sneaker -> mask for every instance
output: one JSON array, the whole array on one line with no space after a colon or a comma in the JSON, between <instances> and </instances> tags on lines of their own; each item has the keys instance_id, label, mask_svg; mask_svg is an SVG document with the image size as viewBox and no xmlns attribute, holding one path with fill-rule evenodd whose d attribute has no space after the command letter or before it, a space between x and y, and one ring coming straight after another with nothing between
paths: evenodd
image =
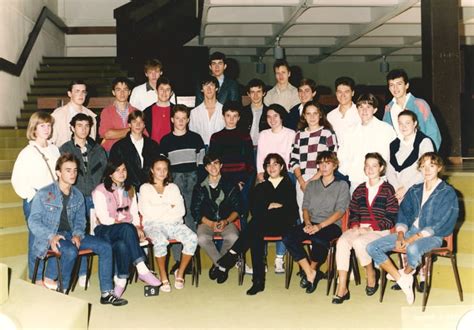
<instances>
[{"instance_id":1,"label":"sneaker","mask_svg":"<svg viewBox=\"0 0 474 330\"><path fill-rule=\"evenodd\" d=\"M281 274L285 272L284 266L284 262L283 257L277 257L276 256L274 265L275 267L275 273L277 274Z\"/></svg>"},{"instance_id":2,"label":"sneaker","mask_svg":"<svg viewBox=\"0 0 474 330\"><path fill-rule=\"evenodd\" d=\"M87 277L86 275L83 275L79 276L78 280L78 284L81 288L85 288L86 287L86 283Z\"/></svg>"},{"instance_id":3,"label":"sneaker","mask_svg":"<svg viewBox=\"0 0 474 330\"><path fill-rule=\"evenodd\" d=\"M391 281L395 281L395 279L388 273L386 273L386 278ZM399 271L400 275L403 275L404 274L404 268L400 269L398 269L398 273ZM409 274L412 275L415 273L415 270L411 270L413 271Z\"/></svg>"},{"instance_id":4,"label":"sneaker","mask_svg":"<svg viewBox=\"0 0 474 330\"><path fill-rule=\"evenodd\" d=\"M162 284L160 280L156 277L155 277L150 271L145 274L139 274L138 278L149 285L154 286L159 286Z\"/></svg>"},{"instance_id":5,"label":"sneaker","mask_svg":"<svg viewBox=\"0 0 474 330\"><path fill-rule=\"evenodd\" d=\"M397 283L405 294L406 296L407 303L410 305L414 303L413 281L413 275L409 274L403 274L400 278L397 282Z\"/></svg>"},{"instance_id":6,"label":"sneaker","mask_svg":"<svg viewBox=\"0 0 474 330\"><path fill-rule=\"evenodd\" d=\"M128 304L128 301L125 299L116 297L114 294L109 292L105 297L101 297L100 299L100 303L103 304L110 304L114 306L122 306Z\"/></svg>"}]
</instances>

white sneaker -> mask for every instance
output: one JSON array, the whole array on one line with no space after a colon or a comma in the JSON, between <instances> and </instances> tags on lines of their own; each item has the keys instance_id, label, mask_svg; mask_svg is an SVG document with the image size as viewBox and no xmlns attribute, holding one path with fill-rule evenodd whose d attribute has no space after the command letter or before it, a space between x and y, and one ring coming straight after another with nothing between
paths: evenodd
<instances>
[{"instance_id":1,"label":"white sneaker","mask_svg":"<svg viewBox=\"0 0 474 330\"><path fill-rule=\"evenodd\" d=\"M86 286L86 281L87 277L86 275L83 275L79 276L78 280L78 284L81 288L85 288Z\"/></svg>"},{"instance_id":2,"label":"white sneaker","mask_svg":"<svg viewBox=\"0 0 474 330\"><path fill-rule=\"evenodd\" d=\"M407 303L411 306L414 302L415 296L414 298L413 283L413 275L411 274L405 274L403 273L397 283L405 294L406 296Z\"/></svg>"},{"instance_id":3,"label":"white sneaker","mask_svg":"<svg viewBox=\"0 0 474 330\"><path fill-rule=\"evenodd\" d=\"M395 281L395 279L388 273L387 272L386 278L391 281ZM398 271L400 274L401 275L405 274L404 273L404 268L400 269ZM412 275L415 273L415 270L411 270L413 271L409 274Z\"/></svg>"},{"instance_id":4,"label":"white sneaker","mask_svg":"<svg viewBox=\"0 0 474 330\"><path fill-rule=\"evenodd\" d=\"M285 272L284 266L284 262L283 257L276 257L275 260L275 264L274 262L275 268L275 273L277 274L281 274Z\"/></svg>"}]
</instances>

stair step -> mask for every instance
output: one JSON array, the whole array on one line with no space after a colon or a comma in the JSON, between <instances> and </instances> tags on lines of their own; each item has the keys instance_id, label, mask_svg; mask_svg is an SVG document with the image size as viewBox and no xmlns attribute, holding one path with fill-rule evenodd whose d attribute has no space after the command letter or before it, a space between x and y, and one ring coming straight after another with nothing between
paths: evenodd
<instances>
[{"instance_id":1,"label":"stair step","mask_svg":"<svg viewBox=\"0 0 474 330\"><path fill-rule=\"evenodd\" d=\"M26 130L12 129L0 129L0 138L9 137L25 137L26 135Z\"/></svg>"},{"instance_id":2,"label":"stair step","mask_svg":"<svg viewBox=\"0 0 474 330\"><path fill-rule=\"evenodd\" d=\"M57 87L61 87L65 88L69 85L70 81L71 80L65 79L39 79L35 78L34 81L34 86L41 87L52 86ZM96 85L105 85L110 86L110 90L111 88L112 78L107 79L101 78L91 78L87 80L87 84Z\"/></svg>"},{"instance_id":3,"label":"stair step","mask_svg":"<svg viewBox=\"0 0 474 330\"><path fill-rule=\"evenodd\" d=\"M25 147L28 143L28 140L24 137L2 137L0 140L0 148L21 148ZM28 124L28 120L27 119L26 124Z\"/></svg>"},{"instance_id":4,"label":"stair step","mask_svg":"<svg viewBox=\"0 0 474 330\"><path fill-rule=\"evenodd\" d=\"M433 264L433 273L432 277L433 283L433 288L444 288L456 290L456 285L450 259L448 258L439 257ZM463 292L474 293L474 254L470 254L458 253L456 256Z\"/></svg>"},{"instance_id":5,"label":"stair step","mask_svg":"<svg viewBox=\"0 0 474 330\"><path fill-rule=\"evenodd\" d=\"M72 64L72 63L67 65L49 64L40 64L40 72L65 72L88 71L94 71L98 72L109 71L121 71L121 66L114 64L94 64L78 63Z\"/></svg>"},{"instance_id":6,"label":"stair step","mask_svg":"<svg viewBox=\"0 0 474 330\"><path fill-rule=\"evenodd\" d=\"M122 71L115 71L101 72L91 71L89 72L83 71L79 72L37 72L37 78L42 79L52 78L55 79L67 79L71 80L76 79L83 79L87 83L87 78L110 78L112 79L119 76L127 76L126 72Z\"/></svg>"},{"instance_id":7,"label":"stair step","mask_svg":"<svg viewBox=\"0 0 474 330\"><path fill-rule=\"evenodd\" d=\"M22 203L22 199L16 194L11 184L10 180L1 180L0 183L0 203Z\"/></svg>"},{"instance_id":8,"label":"stair step","mask_svg":"<svg viewBox=\"0 0 474 330\"><path fill-rule=\"evenodd\" d=\"M468 196L474 196L474 173L466 172L463 173L457 172L453 173L449 173L449 176L447 180L454 188L462 193L463 197Z\"/></svg>"},{"instance_id":9,"label":"stair step","mask_svg":"<svg viewBox=\"0 0 474 330\"><path fill-rule=\"evenodd\" d=\"M461 208L460 210L461 216L465 222L474 222L474 197L465 197L460 199L461 204ZM464 211L464 216L463 214Z\"/></svg>"},{"instance_id":10,"label":"stair step","mask_svg":"<svg viewBox=\"0 0 474 330\"><path fill-rule=\"evenodd\" d=\"M22 109L23 110L27 110L32 111L32 113L36 111L37 111L37 103L35 102L24 102Z\"/></svg>"},{"instance_id":11,"label":"stair step","mask_svg":"<svg viewBox=\"0 0 474 330\"><path fill-rule=\"evenodd\" d=\"M8 266L11 270L11 279L18 279L27 280L27 254L23 254L25 255L20 255L9 257L4 257L0 258L0 263L2 263Z\"/></svg>"},{"instance_id":12,"label":"stair step","mask_svg":"<svg viewBox=\"0 0 474 330\"><path fill-rule=\"evenodd\" d=\"M474 222L466 222L460 223L458 222L456 227L457 229L455 239L455 244L457 252L462 253L470 253L474 255L474 243L473 239L474 235Z\"/></svg>"},{"instance_id":13,"label":"stair step","mask_svg":"<svg viewBox=\"0 0 474 330\"><path fill-rule=\"evenodd\" d=\"M6 257L19 255L27 253L27 244L28 230L26 225L21 225L23 226L19 226L4 228L0 228L0 257Z\"/></svg>"},{"instance_id":14,"label":"stair step","mask_svg":"<svg viewBox=\"0 0 474 330\"><path fill-rule=\"evenodd\" d=\"M18 226L25 225L25 221L23 212L22 203L20 202L13 203L0 203L0 228L13 227Z\"/></svg>"},{"instance_id":15,"label":"stair step","mask_svg":"<svg viewBox=\"0 0 474 330\"><path fill-rule=\"evenodd\" d=\"M10 172L13 170L13 166L15 161L15 159L7 159L9 160L0 159L0 172Z\"/></svg>"},{"instance_id":16,"label":"stair step","mask_svg":"<svg viewBox=\"0 0 474 330\"><path fill-rule=\"evenodd\" d=\"M29 97L31 95L46 96L52 95L55 96L64 94L65 96L67 93L67 89L66 85L61 87L32 87L30 93L28 93ZM111 95L111 88L108 86L99 86L97 87L93 86L89 86L88 89L93 89L96 93L109 95L110 93Z\"/></svg>"},{"instance_id":17,"label":"stair step","mask_svg":"<svg viewBox=\"0 0 474 330\"><path fill-rule=\"evenodd\" d=\"M0 159L7 160L15 160L17 157L22 148L18 147L19 148L0 148Z\"/></svg>"},{"instance_id":18,"label":"stair step","mask_svg":"<svg viewBox=\"0 0 474 330\"><path fill-rule=\"evenodd\" d=\"M42 64L73 64L78 63L99 64L115 64L116 62L116 58L114 57L43 57Z\"/></svg>"}]
</instances>

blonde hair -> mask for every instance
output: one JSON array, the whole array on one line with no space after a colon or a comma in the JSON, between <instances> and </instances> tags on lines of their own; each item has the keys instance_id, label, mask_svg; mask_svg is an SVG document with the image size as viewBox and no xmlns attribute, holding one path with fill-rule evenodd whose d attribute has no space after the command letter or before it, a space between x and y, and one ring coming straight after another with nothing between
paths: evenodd
<instances>
[{"instance_id":1,"label":"blonde hair","mask_svg":"<svg viewBox=\"0 0 474 330\"><path fill-rule=\"evenodd\" d=\"M424 162L428 159L430 160L430 163L435 165L439 167L440 171L438 175L442 173L444 169L444 162L440 155L439 155L435 152L426 152L419 158L418 163L418 169L420 169Z\"/></svg>"},{"instance_id":2,"label":"blonde hair","mask_svg":"<svg viewBox=\"0 0 474 330\"><path fill-rule=\"evenodd\" d=\"M50 123L52 127L54 124L54 118L48 113L42 111L38 111L34 113L33 114L30 118L26 132L26 136L28 140L33 141L36 139L36 134L35 132L38 125L44 123ZM52 134L52 129L50 135L48 139L50 138Z\"/></svg>"}]
</instances>

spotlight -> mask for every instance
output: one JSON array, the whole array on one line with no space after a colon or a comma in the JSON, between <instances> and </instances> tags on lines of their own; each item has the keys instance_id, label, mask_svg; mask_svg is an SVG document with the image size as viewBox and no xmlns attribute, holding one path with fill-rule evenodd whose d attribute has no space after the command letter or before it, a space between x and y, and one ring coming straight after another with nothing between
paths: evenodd
<instances>
[{"instance_id":1,"label":"spotlight","mask_svg":"<svg viewBox=\"0 0 474 330\"><path fill-rule=\"evenodd\" d=\"M389 63L386 60L386 56L383 56L382 62L379 65L379 71L382 73L388 73L390 69Z\"/></svg>"},{"instance_id":2,"label":"spotlight","mask_svg":"<svg viewBox=\"0 0 474 330\"><path fill-rule=\"evenodd\" d=\"M261 74L265 74L266 70L266 65L267 64L263 63L263 58L264 57L260 56L257 63L256 64L256 73Z\"/></svg>"},{"instance_id":3,"label":"spotlight","mask_svg":"<svg viewBox=\"0 0 474 330\"><path fill-rule=\"evenodd\" d=\"M285 58L285 54L284 47L283 49L280 45L280 37L277 37L276 40L274 48L274 58L278 60L279 59L283 59Z\"/></svg>"}]
</instances>

